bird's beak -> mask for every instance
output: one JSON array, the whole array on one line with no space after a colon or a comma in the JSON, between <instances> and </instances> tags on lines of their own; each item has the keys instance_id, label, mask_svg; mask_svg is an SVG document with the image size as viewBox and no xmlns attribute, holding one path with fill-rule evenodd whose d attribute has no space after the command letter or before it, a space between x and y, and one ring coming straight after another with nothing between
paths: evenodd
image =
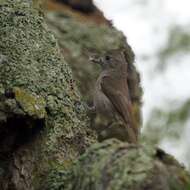
<instances>
[{"instance_id":1,"label":"bird's beak","mask_svg":"<svg viewBox=\"0 0 190 190\"><path fill-rule=\"evenodd\" d=\"M89 59L90 61L94 63L101 64L102 61L101 58L95 56L91 56Z\"/></svg>"}]
</instances>

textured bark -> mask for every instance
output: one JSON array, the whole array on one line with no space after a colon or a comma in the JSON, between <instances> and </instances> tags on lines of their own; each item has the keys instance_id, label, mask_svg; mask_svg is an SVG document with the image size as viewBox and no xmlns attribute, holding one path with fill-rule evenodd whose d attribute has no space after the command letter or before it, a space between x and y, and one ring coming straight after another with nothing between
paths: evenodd
<instances>
[{"instance_id":1,"label":"textured bark","mask_svg":"<svg viewBox=\"0 0 190 190\"><path fill-rule=\"evenodd\" d=\"M81 102L78 91L72 77L71 71L61 55L55 39L53 35L48 29L43 19L39 14L37 10L33 10L27 1L15 1L8 0L4 1L0 1L0 54L1 58L0 65L0 108L1 148L1 185L2 189L21 189L26 190L35 189L43 178L44 174L52 167L56 167L65 163L68 165L90 145L96 139L93 133L89 128L88 119L85 114L84 106Z\"/></svg>"},{"instance_id":2,"label":"textured bark","mask_svg":"<svg viewBox=\"0 0 190 190\"><path fill-rule=\"evenodd\" d=\"M138 146L121 142L113 139L104 141L104 143L95 144L88 149L84 155L82 155L72 168L68 171L63 170L55 171L57 170L51 171L42 188L42 189L49 190L60 190L58 189L76 190L80 189L85 190L150 190L188 190L190 187L190 177L188 173L184 171L184 168L179 165L175 159L168 155L160 149L156 149L146 144L145 145ZM52 183L56 180L57 183Z\"/></svg>"},{"instance_id":3,"label":"textured bark","mask_svg":"<svg viewBox=\"0 0 190 190\"><path fill-rule=\"evenodd\" d=\"M134 60L134 55L130 47L126 42L122 33L107 25L103 25L98 28L96 24L91 23L81 23L63 14L50 15L48 22L58 38L61 50L59 48L53 34L48 28L42 16L38 11L33 9L27 0L1 0L0 5L0 128L0 189L5 190L68 189L129 189L162 189L166 187L170 189L188 189L190 180L187 172L172 158L161 151L146 145L136 146L123 143L116 140L108 140L101 143L97 143L95 132L90 127L90 123L76 85L76 81L85 100L91 101L90 91L99 71L88 62L88 56L94 52L98 54L108 50L121 48L125 49L130 68L129 73L131 73L130 92L133 99L133 105L137 107L137 116L140 112L141 90L139 83L139 77L133 64ZM75 81L68 63L72 66L75 77ZM61 53L64 53L65 61Z\"/></svg>"}]
</instances>

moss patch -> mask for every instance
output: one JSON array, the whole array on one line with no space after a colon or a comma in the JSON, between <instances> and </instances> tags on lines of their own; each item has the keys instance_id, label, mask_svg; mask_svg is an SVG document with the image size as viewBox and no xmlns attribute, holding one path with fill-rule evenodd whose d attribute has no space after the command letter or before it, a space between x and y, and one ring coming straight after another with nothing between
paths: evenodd
<instances>
[{"instance_id":1,"label":"moss patch","mask_svg":"<svg viewBox=\"0 0 190 190\"><path fill-rule=\"evenodd\" d=\"M182 189L187 190L189 186L190 177L188 173L178 164L176 160L162 151L162 157L160 151L160 150L148 145L137 146L135 145L123 143L114 139L110 139L101 143L91 146L86 153L81 156L69 170L55 169L51 171L43 186L43 189L48 190L56 190L63 189L68 190L79 189L86 190L84 189L98 190L96 189L105 190L144 190L151 189L158 190L162 189L166 190L175 190ZM166 160L171 160L168 164Z\"/></svg>"},{"instance_id":2,"label":"moss patch","mask_svg":"<svg viewBox=\"0 0 190 190\"><path fill-rule=\"evenodd\" d=\"M80 154L95 140L95 135L88 127L88 120L86 116L84 107L81 102L79 93L75 83L72 77L72 73L65 60L60 54L56 40L44 21L42 15L39 15L38 11L33 9L28 1L24 0L6 1L0 1L0 86L0 90L3 94L6 89L15 89L15 98L24 111L31 115L37 114L41 118L47 111L47 116L44 130L41 134L41 140L36 140L36 144L30 150L38 161L36 164L41 165L41 167L31 168L26 169L31 179L35 179L36 185L40 180L39 175L53 165L63 163L76 158ZM28 187L21 187L24 189L31 189ZM35 106L38 101L38 108ZM45 110L40 108L45 106ZM39 149L34 149L36 145ZM17 183L20 183L18 178Z\"/></svg>"}]
</instances>

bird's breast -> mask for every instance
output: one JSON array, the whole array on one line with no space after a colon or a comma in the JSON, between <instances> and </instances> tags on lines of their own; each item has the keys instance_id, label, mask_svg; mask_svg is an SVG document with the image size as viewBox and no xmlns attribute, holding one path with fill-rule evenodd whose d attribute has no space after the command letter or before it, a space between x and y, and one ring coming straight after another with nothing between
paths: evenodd
<instances>
[{"instance_id":1,"label":"bird's breast","mask_svg":"<svg viewBox=\"0 0 190 190\"><path fill-rule=\"evenodd\" d=\"M109 115L111 117L115 111L115 110L111 102L108 97L104 94L101 88L101 86L99 82L99 81L98 79L96 86L94 94L94 105L96 109L97 113L101 114L102 115Z\"/></svg>"}]
</instances>

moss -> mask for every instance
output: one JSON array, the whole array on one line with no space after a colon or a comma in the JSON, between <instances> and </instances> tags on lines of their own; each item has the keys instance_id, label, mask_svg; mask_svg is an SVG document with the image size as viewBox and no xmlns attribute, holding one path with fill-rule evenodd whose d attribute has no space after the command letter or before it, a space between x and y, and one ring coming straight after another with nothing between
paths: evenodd
<instances>
[{"instance_id":1,"label":"moss","mask_svg":"<svg viewBox=\"0 0 190 190\"><path fill-rule=\"evenodd\" d=\"M77 57L81 56L82 52L83 54L86 49L86 54L90 51L95 51L95 53L102 53L112 49L117 49L125 46L125 38L122 32L120 32L114 28L106 25L103 25L97 26L97 24L91 23L83 23L67 17L64 13L51 13L53 14L48 14L47 17L49 23L52 28L57 27L58 30L54 30L55 33L59 40L61 47L66 48L72 55L69 56Z\"/></svg>"},{"instance_id":2,"label":"moss","mask_svg":"<svg viewBox=\"0 0 190 190\"><path fill-rule=\"evenodd\" d=\"M90 128L88 119L71 71L67 63L61 55L55 39L53 35L46 25L42 17L37 10L33 10L28 2L24 0L5 0L0 2L0 93L5 96L7 89L12 89L16 97L6 99L6 104L13 110L14 106L21 108L21 111L37 117L42 117L47 113L46 117L45 128L39 133L24 144L17 148L12 154L14 156L13 163L6 164L7 169L13 165L12 171L7 170L6 173L16 176L17 181L11 181L16 189L49 189L53 190L64 189L93 189L110 189L116 190L129 189L130 190L151 188L156 184L168 185L169 176L175 172L176 174L173 179L172 184L178 184L182 190L186 182L182 183L175 182L178 179L182 180L178 175L183 169L178 166L179 170L173 170L175 164L165 167L166 163L161 158L157 156L155 149L144 146L146 145L139 146L122 143L116 140L110 140L89 146L96 142L96 137ZM94 24L87 25L79 23L67 18L62 21L63 25L59 23L54 23L62 30L60 38L64 36L61 46L67 56L69 62L80 63L84 62L89 63L87 58L93 51L99 53L122 46L126 48L128 61L132 64L134 57L131 49L124 41L125 39L122 34L107 26L102 26L98 30ZM35 110L37 103L42 111ZM189 176L185 173L182 175L189 180ZM158 175L155 172L159 171Z\"/></svg>"},{"instance_id":3,"label":"moss","mask_svg":"<svg viewBox=\"0 0 190 190\"><path fill-rule=\"evenodd\" d=\"M35 181L41 181L37 177L51 166L48 163L60 164L76 158L76 156L82 153L91 143L95 141L95 135L88 127L88 120L86 116L84 107L81 102L79 93L75 83L72 78L72 73L65 60L60 54L60 50L58 48L56 39L45 23L42 15L39 15L38 11L31 8L31 4L24 0L8 1L0 1L0 87L1 92L7 89L15 89L16 100L27 114L35 114L41 117L45 114L44 105L47 113L46 125L45 129L42 133L42 140L33 143L40 149L31 148L32 151L41 166L46 166L46 168L41 167L37 167L33 173L33 167L28 171ZM36 102L38 102L38 106L42 108L40 111L36 109Z\"/></svg>"},{"instance_id":4,"label":"moss","mask_svg":"<svg viewBox=\"0 0 190 190\"><path fill-rule=\"evenodd\" d=\"M39 119L44 118L45 118L46 114L45 106L45 102L43 98L36 96L38 97L33 96L25 91L19 88L14 87L13 91L15 95L15 99L26 113L30 116L33 116Z\"/></svg>"},{"instance_id":5,"label":"moss","mask_svg":"<svg viewBox=\"0 0 190 190\"><path fill-rule=\"evenodd\" d=\"M0 91L0 118L1 130L3 127L9 127L6 125L10 125L7 123L11 121L9 120L15 120L15 122L19 119L28 120L28 122L44 120L46 116L45 103L44 99L38 96L37 96L17 87L14 87L16 88L6 90L2 88L2 94ZM16 127L16 122L15 125Z\"/></svg>"},{"instance_id":6,"label":"moss","mask_svg":"<svg viewBox=\"0 0 190 190\"><path fill-rule=\"evenodd\" d=\"M80 189L85 190L89 189L94 190L100 189L105 190L123 190L127 189L132 190L143 190L152 189L157 190L164 189L173 190L184 189L184 190L188 189L190 177L188 173L179 164L174 158L166 154L165 152L150 145L146 144L140 146L123 143L117 140L111 139L98 144L95 144L88 149L85 154L81 155L74 165L67 170L58 168L51 170L46 180L41 188L47 190L57 190L62 189L69 190Z\"/></svg>"}]
</instances>

